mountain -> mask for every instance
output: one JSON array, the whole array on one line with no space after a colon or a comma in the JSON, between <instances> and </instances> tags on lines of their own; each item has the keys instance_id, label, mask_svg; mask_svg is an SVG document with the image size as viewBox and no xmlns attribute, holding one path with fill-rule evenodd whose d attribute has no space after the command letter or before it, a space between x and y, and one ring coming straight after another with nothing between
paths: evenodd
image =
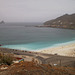
<instances>
[{"instance_id":1,"label":"mountain","mask_svg":"<svg viewBox=\"0 0 75 75\"><path fill-rule=\"evenodd\" d=\"M75 29L75 14L70 14L72 15L66 14L64 15L59 17L55 19L47 21L44 23L44 26L48 27L61 28L62 28Z\"/></svg>"}]
</instances>

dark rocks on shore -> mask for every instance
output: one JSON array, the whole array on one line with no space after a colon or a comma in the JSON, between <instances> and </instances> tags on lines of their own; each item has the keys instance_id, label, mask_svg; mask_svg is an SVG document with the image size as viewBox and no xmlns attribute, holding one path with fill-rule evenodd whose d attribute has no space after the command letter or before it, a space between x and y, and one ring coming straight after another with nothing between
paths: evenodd
<instances>
[{"instance_id":1,"label":"dark rocks on shore","mask_svg":"<svg viewBox=\"0 0 75 75\"><path fill-rule=\"evenodd\" d=\"M2 46L1 43L0 46Z\"/></svg>"}]
</instances>

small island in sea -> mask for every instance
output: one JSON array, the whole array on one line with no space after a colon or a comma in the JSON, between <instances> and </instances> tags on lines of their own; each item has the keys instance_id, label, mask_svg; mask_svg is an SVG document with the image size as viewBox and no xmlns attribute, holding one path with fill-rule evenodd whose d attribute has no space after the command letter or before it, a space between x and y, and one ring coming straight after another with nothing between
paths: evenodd
<instances>
[{"instance_id":1,"label":"small island in sea","mask_svg":"<svg viewBox=\"0 0 75 75\"><path fill-rule=\"evenodd\" d=\"M2 24L6 23L2 20L0 23L1 24Z\"/></svg>"}]
</instances>

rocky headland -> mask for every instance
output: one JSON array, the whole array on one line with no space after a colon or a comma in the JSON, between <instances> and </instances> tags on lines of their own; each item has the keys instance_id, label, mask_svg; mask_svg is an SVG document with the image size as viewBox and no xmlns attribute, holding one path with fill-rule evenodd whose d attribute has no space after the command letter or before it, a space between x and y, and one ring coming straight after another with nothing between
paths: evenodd
<instances>
[{"instance_id":1,"label":"rocky headland","mask_svg":"<svg viewBox=\"0 0 75 75\"><path fill-rule=\"evenodd\" d=\"M50 20L45 22L43 27L47 27L60 28L73 29L75 29L75 13L70 15L68 14L66 14L55 19Z\"/></svg>"}]
</instances>

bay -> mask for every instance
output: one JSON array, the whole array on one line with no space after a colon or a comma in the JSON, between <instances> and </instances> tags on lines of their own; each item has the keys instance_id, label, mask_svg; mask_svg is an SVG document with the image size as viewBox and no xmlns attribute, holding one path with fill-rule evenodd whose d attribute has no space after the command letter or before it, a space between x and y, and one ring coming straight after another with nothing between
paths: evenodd
<instances>
[{"instance_id":1,"label":"bay","mask_svg":"<svg viewBox=\"0 0 75 75\"><path fill-rule=\"evenodd\" d=\"M73 43L71 42L75 43L75 30L65 29L53 28L39 27L34 27L37 25L42 25L42 23L8 23L4 24L1 24L0 27L0 44L4 45L1 47L8 48L16 49L27 50L32 50L30 51L35 50L33 51L38 50L45 48L51 47L64 44L69 43Z\"/></svg>"}]
</instances>

